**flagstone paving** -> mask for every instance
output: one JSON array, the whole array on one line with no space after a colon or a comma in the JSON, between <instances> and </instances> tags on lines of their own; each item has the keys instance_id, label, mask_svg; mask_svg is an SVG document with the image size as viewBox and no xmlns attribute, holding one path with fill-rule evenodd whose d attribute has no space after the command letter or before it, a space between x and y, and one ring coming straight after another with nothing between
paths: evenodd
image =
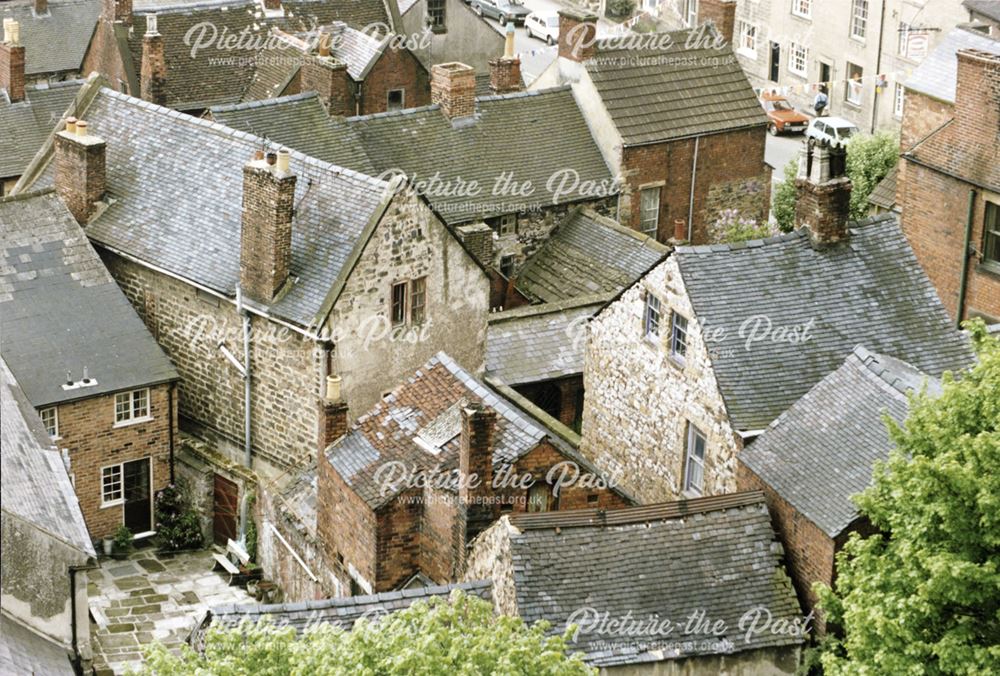
<instances>
[{"instance_id":1,"label":"flagstone paving","mask_svg":"<svg viewBox=\"0 0 1000 676\"><path fill-rule=\"evenodd\" d=\"M162 554L148 548L135 551L126 561L102 560L100 569L90 571L88 588L91 607L99 609L102 618L100 625L91 616L91 628L94 663L98 676L121 674L140 663L142 646L159 640L169 648L178 648L210 606L229 603L253 603L254 599L242 588L228 585L228 577L212 572L214 561L210 550L176 554Z\"/></svg>"}]
</instances>

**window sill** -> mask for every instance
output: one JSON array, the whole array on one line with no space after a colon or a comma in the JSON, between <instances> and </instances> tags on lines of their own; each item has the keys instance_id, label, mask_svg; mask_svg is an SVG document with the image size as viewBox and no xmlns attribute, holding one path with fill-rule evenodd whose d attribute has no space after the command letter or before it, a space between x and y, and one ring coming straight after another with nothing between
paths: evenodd
<instances>
[{"instance_id":1,"label":"window sill","mask_svg":"<svg viewBox=\"0 0 1000 676\"><path fill-rule=\"evenodd\" d=\"M153 421L155 419L151 416L144 416L144 417L126 420L117 422L113 424L113 429L122 428Z\"/></svg>"},{"instance_id":2,"label":"window sill","mask_svg":"<svg viewBox=\"0 0 1000 676\"><path fill-rule=\"evenodd\" d=\"M696 499L704 497L704 493L688 489L686 489L681 492L682 497L685 499Z\"/></svg>"},{"instance_id":3,"label":"window sill","mask_svg":"<svg viewBox=\"0 0 1000 676\"><path fill-rule=\"evenodd\" d=\"M682 370L686 368L686 362L685 358L679 356L673 353L669 354L669 362L673 364L676 367Z\"/></svg>"},{"instance_id":4,"label":"window sill","mask_svg":"<svg viewBox=\"0 0 1000 676\"><path fill-rule=\"evenodd\" d=\"M866 46L866 38L855 36L857 35L850 35L849 38L852 41L862 46Z\"/></svg>"},{"instance_id":5,"label":"window sill","mask_svg":"<svg viewBox=\"0 0 1000 676\"><path fill-rule=\"evenodd\" d=\"M797 72L789 69L788 74L803 80L807 79L807 74L804 72Z\"/></svg>"},{"instance_id":6,"label":"window sill","mask_svg":"<svg viewBox=\"0 0 1000 676\"><path fill-rule=\"evenodd\" d=\"M1000 262L984 260L976 265L975 270L978 273L988 274L992 276L1000 277Z\"/></svg>"},{"instance_id":7,"label":"window sill","mask_svg":"<svg viewBox=\"0 0 1000 676\"><path fill-rule=\"evenodd\" d=\"M854 109L860 110L862 107L862 102L856 102L845 99L844 104Z\"/></svg>"},{"instance_id":8,"label":"window sill","mask_svg":"<svg viewBox=\"0 0 1000 676\"><path fill-rule=\"evenodd\" d=\"M124 498L109 502L104 502L100 505L100 509L123 506L124 502Z\"/></svg>"},{"instance_id":9,"label":"window sill","mask_svg":"<svg viewBox=\"0 0 1000 676\"><path fill-rule=\"evenodd\" d=\"M812 22L811 15L807 15L799 13L792 11L790 13L792 17L800 20Z\"/></svg>"}]
</instances>

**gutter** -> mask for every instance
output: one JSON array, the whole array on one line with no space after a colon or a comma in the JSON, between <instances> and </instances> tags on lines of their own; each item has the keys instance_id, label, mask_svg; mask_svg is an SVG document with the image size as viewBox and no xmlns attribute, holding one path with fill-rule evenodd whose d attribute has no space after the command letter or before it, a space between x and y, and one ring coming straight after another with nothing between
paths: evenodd
<instances>
[{"instance_id":1,"label":"gutter","mask_svg":"<svg viewBox=\"0 0 1000 676\"><path fill-rule=\"evenodd\" d=\"M963 241L961 275L956 320L957 329L961 327L965 310L969 264L969 260L971 256L970 247L974 216L974 210L976 191L970 188L969 193L967 217Z\"/></svg>"}]
</instances>

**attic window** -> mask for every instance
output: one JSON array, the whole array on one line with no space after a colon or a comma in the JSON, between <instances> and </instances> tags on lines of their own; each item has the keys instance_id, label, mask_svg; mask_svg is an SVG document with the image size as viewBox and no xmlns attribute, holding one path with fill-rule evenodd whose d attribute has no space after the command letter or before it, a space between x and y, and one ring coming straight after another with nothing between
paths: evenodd
<instances>
[{"instance_id":1,"label":"attic window","mask_svg":"<svg viewBox=\"0 0 1000 676\"><path fill-rule=\"evenodd\" d=\"M446 29L446 17L445 0L427 0L426 5L426 22L433 32L444 32Z\"/></svg>"},{"instance_id":2,"label":"attic window","mask_svg":"<svg viewBox=\"0 0 1000 676\"><path fill-rule=\"evenodd\" d=\"M405 106L405 93L404 89L393 89L388 91L387 96L387 111L391 111L402 110Z\"/></svg>"}]
</instances>

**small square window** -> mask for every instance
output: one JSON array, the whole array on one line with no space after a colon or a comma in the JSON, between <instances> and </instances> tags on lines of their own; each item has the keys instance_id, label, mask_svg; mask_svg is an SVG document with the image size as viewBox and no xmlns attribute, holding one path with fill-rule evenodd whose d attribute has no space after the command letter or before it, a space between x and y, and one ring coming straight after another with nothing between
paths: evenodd
<instances>
[{"instance_id":1,"label":"small square window","mask_svg":"<svg viewBox=\"0 0 1000 676\"><path fill-rule=\"evenodd\" d=\"M445 7L445 0L427 0L426 9L427 24L433 29L440 29L445 27L446 10Z\"/></svg>"},{"instance_id":2,"label":"small square window","mask_svg":"<svg viewBox=\"0 0 1000 676\"><path fill-rule=\"evenodd\" d=\"M413 280L411 284L411 320L414 324L423 322L425 317L426 297L426 277L421 277Z\"/></svg>"},{"instance_id":3,"label":"small square window","mask_svg":"<svg viewBox=\"0 0 1000 676\"><path fill-rule=\"evenodd\" d=\"M498 223L498 234L503 235L516 234L517 226L517 219L515 214L507 214L500 217Z\"/></svg>"},{"instance_id":4,"label":"small square window","mask_svg":"<svg viewBox=\"0 0 1000 676\"><path fill-rule=\"evenodd\" d=\"M404 89L394 89L388 91L387 98L387 110L389 111L402 110L405 106L405 93Z\"/></svg>"},{"instance_id":5,"label":"small square window","mask_svg":"<svg viewBox=\"0 0 1000 676\"><path fill-rule=\"evenodd\" d=\"M702 495L704 488L704 464L706 444L706 437L694 424L688 423L688 431L685 458L684 491L697 495Z\"/></svg>"},{"instance_id":6,"label":"small square window","mask_svg":"<svg viewBox=\"0 0 1000 676\"><path fill-rule=\"evenodd\" d=\"M651 293L647 293L644 314L644 336L651 339L655 339L659 334L659 329L661 313L661 304L659 299Z\"/></svg>"},{"instance_id":7,"label":"small square window","mask_svg":"<svg viewBox=\"0 0 1000 676\"><path fill-rule=\"evenodd\" d=\"M862 101L863 89L863 67L847 62L847 72L848 78L845 85L845 100L851 104L860 105Z\"/></svg>"},{"instance_id":8,"label":"small square window","mask_svg":"<svg viewBox=\"0 0 1000 676\"><path fill-rule=\"evenodd\" d=\"M794 74L804 77L807 75L808 61L808 49L804 46L798 43L792 42L789 47L789 71Z\"/></svg>"},{"instance_id":9,"label":"small square window","mask_svg":"<svg viewBox=\"0 0 1000 676\"><path fill-rule=\"evenodd\" d=\"M642 233L654 238L656 238L658 233L658 223L660 208L660 187L643 188L640 193L640 229Z\"/></svg>"},{"instance_id":10,"label":"small square window","mask_svg":"<svg viewBox=\"0 0 1000 676\"><path fill-rule=\"evenodd\" d=\"M742 54L755 59L757 55L757 27L753 24L742 20L738 22L738 28L737 32L738 38L737 51Z\"/></svg>"},{"instance_id":11,"label":"small square window","mask_svg":"<svg viewBox=\"0 0 1000 676\"><path fill-rule=\"evenodd\" d=\"M505 278L509 279L514 275L515 267L516 257L511 254L501 256L500 261L500 272Z\"/></svg>"},{"instance_id":12,"label":"small square window","mask_svg":"<svg viewBox=\"0 0 1000 676\"><path fill-rule=\"evenodd\" d=\"M58 423L58 411L56 406L39 410L39 414L48 435L53 439L58 438L59 434Z\"/></svg>"},{"instance_id":13,"label":"small square window","mask_svg":"<svg viewBox=\"0 0 1000 676\"><path fill-rule=\"evenodd\" d=\"M102 468L102 505L107 506L121 501L123 497L122 482L122 465L113 465Z\"/></svg>"},{"instance_id":14,"label":"small square window","mask_svg":"<svg viewBox=\"0 0 1000 676\"><path fill-rule=\"evenodd\" d=\"M809 18L811 17L811 0L792 0L792 13L800 17Z\"/></svg>"},{"instance_id":15,"label":"small square window","mask_svg":"<svg viewBox=\"0 0 1000 676\"><path fill-rule=\"evenodd\" d=\"M687 319L676 312L672 314L672 322L670 350L671 356L678 362L683 363L686 356L688 331L687 330Z\"/></svg>"},{"instance_id":16,"label":"small square window","mask_svg":"<svg viewBox=\"0 0 1000 676\"><path fill-rule=\"evenodd\" d=\"M115 395L115 423L123 423L149 417L149 389L142 389L128 392L119 393Z\"/></svg>"}]
</instances>

